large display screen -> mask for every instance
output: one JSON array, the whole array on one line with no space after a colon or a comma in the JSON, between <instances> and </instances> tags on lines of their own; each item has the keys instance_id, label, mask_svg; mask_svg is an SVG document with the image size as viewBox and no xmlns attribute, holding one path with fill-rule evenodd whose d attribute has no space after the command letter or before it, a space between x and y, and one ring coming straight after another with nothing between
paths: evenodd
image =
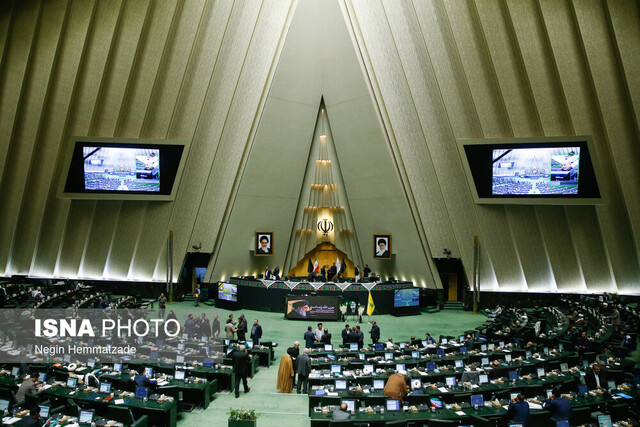
<instances>
[{"instance_id":1,"label":"large display screen","mask_svg":"<svg viewBox=\"0 0 640 427\"><path fill-rule=\"evenodd\" d=\"M419 295L419 289L415 288L409 289L401 289L394 292L394 308L407 307L414 307L419 306L420 302Z\"/></svg>"},{"instance_id":2,"label":"large display screen","mask_svg":"<svg viewBox=\"0 0 640 427\"><path fill-rule=\"evenodd\" d=\"M287 296L285 302L285 318L291 319L326 320L339 320L341 314L339 308L341 299L336 296Z\"/></svg>"},{"instance_id":3,"label":"large display screen","mask_svg":"<svg viewBox=\"0 0 640 427\"><path fill-rule=\"evenodd\" d=\"M223 282L218 285L218 299L227 301L232 302L237 302L237 285Z\"/></svg>"},{"instance_id":4,"label":"large display screen","mask_svg":"<svg viewBox=\"0 0 640 427\"><path fill-rule=\"evenodd\" d=\"M133 191L160 192L160 149L132 148L100 147L84 146L83 150L84 170L84 190Z\"/></svg>"},{"instance_id":5,"label":"large display screen","mask_svg":"<svg viewBox=\"0 0 640 427\"><path fill-rule=\"evenodd\" d=\"M516 195L539 196L543 197L547 195L578 195L580 156L580 147L550 147L546 148L521 148L493 149L492 186L492 195Z\"/></svg>"}]
</instances>

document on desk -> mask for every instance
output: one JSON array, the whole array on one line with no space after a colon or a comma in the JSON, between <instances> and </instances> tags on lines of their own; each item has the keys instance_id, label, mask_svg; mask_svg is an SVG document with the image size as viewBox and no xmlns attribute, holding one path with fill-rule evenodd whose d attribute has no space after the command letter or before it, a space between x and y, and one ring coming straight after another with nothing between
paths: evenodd
<instances>
[{"instance_id":1,"label":"document on desk","mask_svg":"<svg viewBox=\"0 0 640 427\"><path fill-rule=\"evenodd\" d=\"M49 384L45 384L47 385L42 386L42 390L46 390L52 387L53 386Z\"/></svg>"},{"instance_id":2,"label":"document on desk","mask_svg":"<svg viewBox=\"0 0 640 427\"><path fill-rule=\"evenodd\" d=\"M120 405L125 403L124 399L115 399L113 404Z\"/></svg>"},{"instance_id":3,"label":"document on desk","mask_svg":"<svg viewBox=\"0 0 640 427\"><path fill-rule=\"evenodd\" d=\"M456 411L455 413L460 416L466 416L467 414L463 411Z\"/></svg>"},{"instance_id":4,"label":"document on desk","mask_svg":"<svg viewBox=\"0 0 640 427\"><path fill-rule=\"evenodd\" d=\"M538 410L542 410L542 406L539 404L534 403L532 402L528 402L530 410L531 409Z\"/></svg>"},{"instance_id":5,"label":"document on desk","mask_svg":"<svg viewBox=\"0 0 640 427\"><path fill-rule=\"evenodd\" d=\"M438 387L438 390L444 393L447 393L448 391L448 389L444 387Z\"/></svg>"},{"instance_id":6,"label":"document on desk","mask_svg":"<svg viewBox=\"0 0 640 427\"><path fill-rule=\"evenodd\" d=\"M12 418L4 419L3 418L2 423L7 425L11 425L21 421L21 418L15 417L10 417Z\"/></svg>"},{"instance_id":7,"label":"document on desk","mask_svg":"<svg viewBox=\"0 0 640 427\"><path fill-rule=\"evenodd\" d=\"M327 396L336 397L340 394L337 392L327 392L327 394L326 392Z\"/></svg>"},{"instance_id":8,"label":"document on desk","mask_svg":"<svg viewBox=\"0 0 640 427\"><path fill-rule=\"evenodd\" d=\"M163 386L169 383L168 381L164 380L160 380L156 382L158 386Z\"/></svg>"}]
</instances>

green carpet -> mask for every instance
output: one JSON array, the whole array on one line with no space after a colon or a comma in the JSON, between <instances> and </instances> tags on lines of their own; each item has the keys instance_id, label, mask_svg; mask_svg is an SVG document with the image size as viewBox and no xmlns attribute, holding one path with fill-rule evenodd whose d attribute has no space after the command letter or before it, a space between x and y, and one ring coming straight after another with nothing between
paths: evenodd
<instances>
[{"instance_id":1,"label":"green carpet","mask_svg":"<svg viewBox=\"0 0 640 427\"><path fill-rule=\"evenodd\" d=\"M308 414L308 398L304 395L277 393L276 385L279 360L288 347L296 340L304 342L302 338L307 326L311 325L315 329L316 325L312 322L285 320L282 314L244 310L234 311L234 319L245 313L250 326L257 317L263 328L263 340L276 342L280 345L275 350L276 362L269 368L261 367L253 379L249 379L250 393L246 394L241 392L237 400L232 393L218 393L207 409L199 413L182 413L179 417L178 426L223 426L227 424L228 412L231 407L236 408L255 409L261 414L256 425L263 427L306 426L310 424ZM394 317L390 315L375 315L370 318L364 315L362 328L365 335L365 345L369 344L370 320L376 320L381 330L381 341L385 341L391 336L395 342L409 340L412 334L421 339L427 331L437 338L440 334L456 336L483 323L486 317L468 312L452 310L404 317ZM202 304L198 307L194 307L192 302L183 302L167 306L167 311L174 310L182 322L188 313L199 315L204 312L212 320L214 314L218 314L222 326L230 312L207 306ZM333 336L333 343L341 343L341 331L345 325L341 322L323 322ZM348 323L353 326L357 323L352 320Z\"/></svg>"}]
</instances>

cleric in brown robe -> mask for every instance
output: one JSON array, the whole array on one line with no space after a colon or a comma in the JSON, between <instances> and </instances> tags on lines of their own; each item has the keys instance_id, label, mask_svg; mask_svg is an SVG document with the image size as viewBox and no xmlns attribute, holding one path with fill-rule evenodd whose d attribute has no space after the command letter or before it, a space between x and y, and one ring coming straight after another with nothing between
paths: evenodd
<instances>
[{"instance_id":1,"label":"cleric in brown robe","mask_svg":"<svg viewBox=\"0 0 640 427\"><path fill-rule=\"evenodd\" d=\"M281 358L277 381L277 389L282 393L291 393L292 391L294 375L293 365L291 356L285 353Z\"/></svg>"},{"instance_id":2,"label":"cleric in brown robe","mask_svg":"<svg viewBox=\"0 0 640 427\"><path fill-rule=\"evenodd\" d=\"M407 384L408 374L404 371L400 371L399 373L393 374L389 377L383 391L383 394L390 399L397 399L402 402L407 395L410 389Z\"/></svg>"}]
</instances>

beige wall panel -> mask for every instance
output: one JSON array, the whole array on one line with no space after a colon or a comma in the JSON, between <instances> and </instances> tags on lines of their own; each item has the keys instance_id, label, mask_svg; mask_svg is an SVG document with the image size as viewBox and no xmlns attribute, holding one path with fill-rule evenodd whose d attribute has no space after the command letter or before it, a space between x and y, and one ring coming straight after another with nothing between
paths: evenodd
<instances>
[{"instance_id":1,"label":"beige wall panel","mask_svg":"<svg viewBox=\"0 0 640 427\"><path fill-rule=\"evenodd\" d=\"M6 59L5 55L7 46L10 39L9 35L13 24L13 19L15 15L15 11L13 9L14 0L9 0L1 3L0 6L0 71L6 63Z\"/></svg>"},{"instance_id":2,"label":"beige wall panel","mask_svg":"<svg viewBox=\"0 0 640 427\"><path fill-rule=\"evenodd\" d=\"M614 0L606 3L606 10L611 28L615 37L615 48L621 62L620 67L622 69L623 75L633 111L633 115L637 132L640 125L640 24L640 14L638 2L623 0Z\"/></svg>"},{"instance_id":3,"label":"beige wall panel","mask_svg":"<svg viewBox=\"0 0 640 427\"><path fill-rule=\"evenodd\" d=\"M84 252L78 273L78 277L98 278L102 278L110 248L113 234L118 221L121 205L126 202L118 201L98 201L94 210ZM74 233L73 227L68 227L68 233Z\"/></svg>"},{"instance_id":4,"label":"beige wall panel","mask_svg":"<svg viewBox=\"0 0 640 427\"><path fill-rule=\"evenodd\" d=\"M588 291L595 292L599 292L606 291L610 292L616 290L607 257L603 255L605 251L600 231L592 224L597 224L595 207L589 207L567 206L566 209L575 244L582 268L583 275Z\"/></svg>"},{"instance_id":5,"label":"beige wall panel","mask_svg":"<svg viewBox=\"0 0 640 427\"><path fill-rule=\"evenodd\" d=\"M428 246L438 251L447 246L452 240L453 231L445 208L443 196L439 188L433 166L433 162L428 151L424 135L425 130L421 128L414 104L406 101L411 99L411 95L388 24L384 9L379 1L360 1L351 3L360 30L368 58L371 64L370 77L376 84L381 96L379 103L387 115L389 121L386 125L388 131L393 133L392 138L397 145L394 149L395 158L410 179L404 184L415 202L417 210L414 214L419 216L428 240Z\"/></svg>"},{"instance_id":6,"label":"beige wall panel","mask_svg":"<svg viewBox=\"0 0 640 427\"><path fill-rule=\"evenodd\" d=\"M12 32L9 36L3 55L3 66L0 76L0 120L0 181L3 175L14 127L14 123L19 110L22 92L29 64L31 51L35 38L40 15L40 2L36 2L32 7L23 7L16 9L13 17ZM0 268L4 269L4 264L0 264Z\"/></svg>"},{"instance_id":7,"label":"beige wall panel","mask_svg":"<svg viewBox=\"0 0 640 427\"><path fill-rule=\"evenodd\" d=\"M6 164L0 185L0 198L2 205L0 212L0 248L0 265L11 265L10 252L13 247L17 222L19 217L30 164L34 149L37 145L38 125L42 116L51 77L51 69L56 57L58 41L66 9L66 1L58 0L44 4L42 11L48 18L40 21L31 50L31 59L23 84L18 113L15 118ZM9 266L8 274L12 274L13 268Z\"/></svg>"},{"instance_id":8,"label":"beige wall panel","mask_svg":"<svg viewBox=\"0 0 640 427\"><path fill-rule=\"evenodd\" d=\"M147 16L145 22L145 26L142 30L135 54L133 69L127 76L128 80L124 100L119 108L119 115L115 135L125 137L139 137L141 131L152 93L155 80L160 68L162 58L176 8L176 0L170 1L152 1L148 6ZM129 48L133 48L133 40L131 44Z\"/></svg>"},{"instance_id":9,"label":"beige wall panel","mask_svg":"<svg viewBox=\"0 0 640 427\"><path fill-rule=\"evenodd\" d=\"M76 201L74 208L69 210L66 227L66 232L63 239L56 264L56 268L54 273L55 277L77 277L91 227L92 223L93 213L96 205L96 201Z\"/></svg>"},{"instance_id":10,"label":"beige wall panel","mask_svg":"<svg viewBox=\"0 0 640 427\"><path fill-rule=\"evenodd\" d=\"M254 31L261 4L256 2L245 2L238 4L232 9L228 26L220 47L214 47L219 50L215 66L207 79L202 81L202 91L206 93L197 122L190 121L196 126L180 189L174 202L171 206L172 210L166 220L171 222L160 225L164 229L168 226L175 232L174 251L175 256L174 265L181 265L186 250L191 247L185 243L190 237L206 183L217 149L220 138L243 64L244 56L237 52L246 52ZM157 264L164 266L165 262L156 251L145 251L142 255L147 254L149 266L148 277L153 276ZM202 251L210 251L217 232L196 236L197 243L203 242ZM153 237L156 249L162 246L167 234ZM181 111L176 111L177 115L182 115ZM183 242L178 247L178 239ZM167 273L158 273L161 277ZM199 54L206 55L204 50ZM216 22L209 22L210 26Z\"/></svg>"},{"instance_id":11,"label":"beige wall panel","mask_svg":"<svg viewBox=\"0 0 640 427\"><path fill-rule=\"evenodd\" d=\"M230 212L251 147L255 131L266 97L266 84L272 78L290 16L292 5L290 1L266 1L259 15L238 82L211 170L191 235L186 231L177 235L176 247L183 252L193 244L202 240L205 248L210 248L213 242L218 248L222 242L222 228ZM182 226L185 220L176 215L174 224Z\"/></svg>"},{"instance_id":12,"label":"beige wall panel","mask_svg":"<svg viewBox=\"0 0 640 427\"><path fill-rule=\"evenodd\" d=\"M541 3L541 9L548 30L552 51L556 59L559 73L567 98L567 102L576 134L593 135L593 140L597 150L596 156L601 166L599 185L601 193L607 196L608 203L596 207L603 239L618 289L630 290L640 275L640 269L626 208L618 182L618 177L611 158L611 153L604 135L598 103L587 70L585 59L582 55L578 31L572 20L568 4L551 0L546 0Z\"/></svg>"},{"instance_id":13,"label":"beige wall panel","mask_svg":"<svg viewBox=\"0 0 640 427\"><path fill-rule=\"evenodd\" d=\"M576 253L575 244L565 208L561 206L542 206L536 208L536 212L539 224L547 251L554 278L559 292L584 292L586 288L580 262Z\"/></svg>"},{"instance_id":14,"label":"beige wall panel","mask_svg":"<svg viewBox=\"0 0 640 427\"><path fill-rule=\"evenodd\" d=\"M203 33L197 36L184 74L189 77L183 79L182 84L171 125L170 134L176 137L189 139L193 137L199 120L203 111L203 104L212 78L212 74L220 53L223 40L227 33L227 26L232 8L234 2L226 1L210 1L206 4L198 31ZM235 24L229 29L230 33L240 24ZM232 76L223 76L227 78Z\"/></svg>"},{"instance_id":15,"label":"beige wall panel","mask_svg":"<svg viewBox=\"0 0 640 427\"><path fill-rule=\"evenodd\" d=\"M572 4L582 40L589 68L604 121L606 135L612 152L614 164L619 174L619 180L627 207L637 248L640 244L640 175L640 168L636 167L637 160L640 156L637 128L627 93L622 80L611 38L601 2L577 2Z\"/></svg>"},{"instance_id":16,"label":"beige wall panel","mask_svg":"<svg viewBox=\"0 0 640 427\"><path fill-rule=\"evenodd\" d=\"M90 2L70 2L68 15L59 44L59 52L52 75L47 101L41 119L36 148L33 153L20 214L16 228L16 236L20 236L19 244L15 244L12 256L12 268L15 274L30 274L36 245L45 212L49 191L56 188L57 182L55 178L56 159L61 151L61 143L63 139L64 128L72 97L73 90L94 4Z\"/></svg>"},{"instance_id":17,"label":"beige wall panel","mask_svg":"<svg viewBox=\"0 0 640 427\"><path fill-rule=\"evenodd\" d=\"M120 10L121 2L108 0L96 3L88 39L86 39L80 71L77 78L71 107L67 116L62 143L67 143L73 135L87 135L91 124L92 114L98 100L98 94L101 80L105 69L110 48ZM71 201L55 198L56 188L52 186L45 210L44 219L39 237L37 253L32 272L38 275L53 275L59 252L62 243ZM60 156L53 176L57 178L62 161Z\"/></svg>"},{"instance_id":18,"label":"beige wall panel","mask_svg":"<svg viewBox=\"0 0 640 427\"><path fill-rule=\"evenodd\" d=\"M128 275L138 236L143 226L143 222L148 203L140 201L124 201L119 211L118 220L110 247L103 274L104 279L122 280L126 280Z\"/></svg>"},{"instance_id":19,"label":"beige wall panel","mask_svg":"<svg viewBox=\"0 0 640 427\"><path fill-rule=\"evenodd\" d=\"M189 1L187 2L178 2L170 32L152 94L141 133L141 137L174 138L192 138L193 129L186 135L172 134L171 123L187 110L176 110L180 87L186 76L185 74L197 33L197 27L192 23L200 21L204 7L203 2ZM135 252L131 260L128 277L137 280L150 280L161 250L164 246L168 235L167 229L174 203L154 203L148 203L142 229L138 234ZM189 182L183 178L181 182L182 188ZM190 167L187 162L185 172Z\"/></svg>"},{"instance_id":20,"label":"beige wall panel","mask_svg":"<svg viewBox=\"0 0 640 427\"><path fill-rule=\"evenodd\" d=\"M167 130L174 119L176 104L176 100L180 93L180 89L185 78L185 71L190 58L198 27L194 24L200 22L204 8L205 2L197 0L178 1L169 31L169 35L159 70L154 83L154 90L148 106L143 127L142 136L149 138L156 138L177 137L173 135L167 135Z\"/></svg>"}]
</instances>

